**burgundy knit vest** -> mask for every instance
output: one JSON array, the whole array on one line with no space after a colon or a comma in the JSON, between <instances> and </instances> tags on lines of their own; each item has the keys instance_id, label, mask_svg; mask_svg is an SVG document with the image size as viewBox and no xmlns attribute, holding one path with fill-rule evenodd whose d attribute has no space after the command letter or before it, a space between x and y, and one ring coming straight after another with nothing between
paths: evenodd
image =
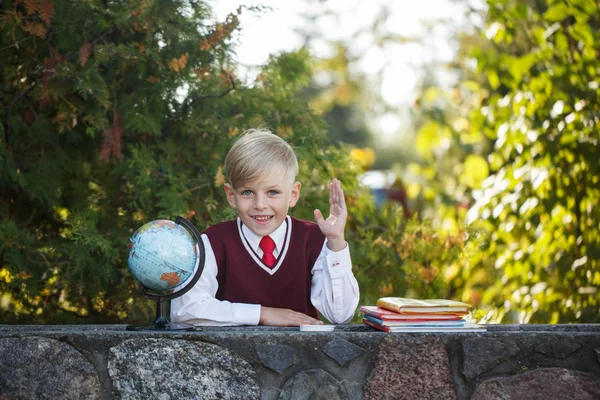
<instances>
[{"instance_id":1,"label":"burgundy knit vest","mask_svg":"<svg viewBox=\"0 0 600 400\"><path fill-rule=\"evenodd\" d=\"M280 257L284 257L279 267L272 275L261 267L244 245L245 238L241 237L237 219L220 223L210 227L204 232L208 237L215 256L218 269L217 279L218 283L216 299L239 303L258 304L269 307L286 308L318 318L318 313L310 301L311 281L311 271L322 249L325 238L317 224L289 217L287 229L291 229L291 236L280 253Z\"/></svg>"}]
</instances>

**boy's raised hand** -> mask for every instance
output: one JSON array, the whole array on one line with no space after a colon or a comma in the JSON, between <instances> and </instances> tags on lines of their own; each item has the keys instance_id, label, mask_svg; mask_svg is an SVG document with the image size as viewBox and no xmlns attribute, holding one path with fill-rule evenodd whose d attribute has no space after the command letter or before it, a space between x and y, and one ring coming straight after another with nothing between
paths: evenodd
<instances>
[{"instance_id":1,"label":"boy's raised hand","mask_svg":"<svg viewBox=\"0 0 600 400\"><path fill-rule=\"evenodd\" d=\"M345 227L347 216L347 212L344 194L340 181L334 178L329 185L329 193L330 213L329 217L325 220L320 210L314 210L314 214L316 221L322 232L327 238L327 245L330 250L335 251L341 251L346 245L344 234Z\"/></svg>"}]
</instances>

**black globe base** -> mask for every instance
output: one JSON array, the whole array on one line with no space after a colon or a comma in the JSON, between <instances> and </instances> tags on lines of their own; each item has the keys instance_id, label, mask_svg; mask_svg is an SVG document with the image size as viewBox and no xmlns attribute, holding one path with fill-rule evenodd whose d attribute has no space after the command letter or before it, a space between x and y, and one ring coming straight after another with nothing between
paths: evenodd
<instances>
[{"instance_id":1,"label":"black globe base","mask_svg":"<svg viewBox=\"0 0 600 400\"><path fill-rule=\"evenodd\" d=\"M153 323L134 325L128 325L125 330L134 331L194 331L195 327L193 325L181 323L170 323L166 316L166 308L164 299L162 297L157 299L156 317Z\"/></svg>"}]
</instances>

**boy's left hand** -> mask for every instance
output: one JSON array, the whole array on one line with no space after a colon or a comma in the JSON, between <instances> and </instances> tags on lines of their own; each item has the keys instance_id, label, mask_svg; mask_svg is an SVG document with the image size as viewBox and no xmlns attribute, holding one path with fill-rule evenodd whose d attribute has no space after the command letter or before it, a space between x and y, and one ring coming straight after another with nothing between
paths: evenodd
<instances>
[{"instance_id":1,"label":"boy's left hand","mask_svg":"<svg viewBox=\"0 0 600 400\"><path fill-rule=\"evenodd\" d=\"M314 214L316 221L322 232L327 238L327 245L330 250L335 251L341 251L346 245L344 234L345 227L347 216L347 212L344 194L340 181L334 178L329 185L330 216L325 220L320 210L314 210Z\"/></svg>"}]
</instances>

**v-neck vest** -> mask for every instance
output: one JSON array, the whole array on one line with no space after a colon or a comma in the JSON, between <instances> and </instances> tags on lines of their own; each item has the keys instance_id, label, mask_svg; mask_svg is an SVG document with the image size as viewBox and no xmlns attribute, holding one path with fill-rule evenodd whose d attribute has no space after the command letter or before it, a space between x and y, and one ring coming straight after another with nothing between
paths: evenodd
<instances>
[{"instance_id":1,"label":"v-neck vest","mask_svg":"<svg viewBox=\"0 0 600 400\"><path fill-rule=\"evenodd\" d=\"M204 232L208 237L216 259L218 288L215 298L236 303L258 304L269 307L288 308L318 318L318 313L310 301L311 279L311 270L320 255L325 239L317 224L289 217L287 221L288 225L285 243L276 264L276 269L271 270L263 265L261 260L247 244L236 219L211 226Z\"/></svg>"}]
</instances>

